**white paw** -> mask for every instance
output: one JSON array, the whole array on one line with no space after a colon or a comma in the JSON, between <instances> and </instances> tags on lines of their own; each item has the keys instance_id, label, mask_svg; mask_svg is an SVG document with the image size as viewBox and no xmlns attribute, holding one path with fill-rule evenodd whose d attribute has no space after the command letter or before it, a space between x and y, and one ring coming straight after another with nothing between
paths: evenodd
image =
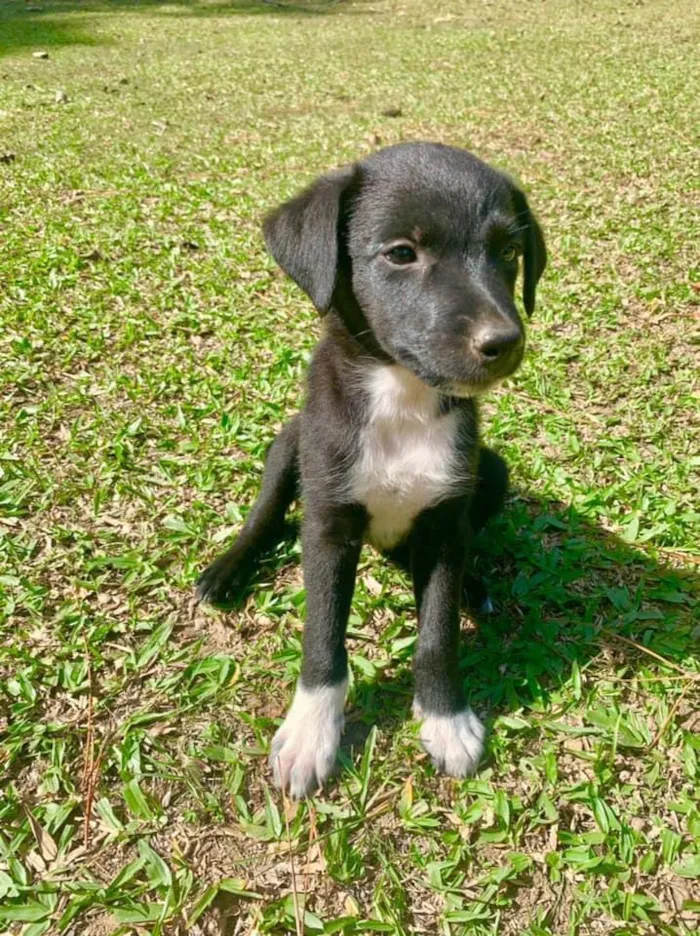
<instances>
[{"instance_id":1,"label":"white paw","mask_svg":"<svg viewBox=\"0 0 700 936\"><path fill-rule=\"evenodd\" d=\"M283 723L274 736L271 746L270 762L276 787L289 791L291 797L297 799L315 792L327 780L334 768L344 722L343 712L347 681L340 684L312 689L306 689L299 683L290 709Z\"/></svg>"},{"instance_id":2,"label":"white paw","mask_svg":"<svg viewBox=\"0 0 700 936\"><path fill-rule=\"evenodd\" d=\"M482 755L485 730L483 724L471 710L467 708L452 715L427 715L423 717L420 732L421 742L438 770L450 776L463 777L476 771ZM415 705L414 710L416 717L422 717L419 707Z\"/></svg>"}]
</instances>

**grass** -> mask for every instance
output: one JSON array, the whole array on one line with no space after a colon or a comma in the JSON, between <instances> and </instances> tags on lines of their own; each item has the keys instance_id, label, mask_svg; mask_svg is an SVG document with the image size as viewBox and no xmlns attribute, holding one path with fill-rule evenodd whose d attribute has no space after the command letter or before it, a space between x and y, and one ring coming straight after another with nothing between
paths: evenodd
<instances>
[{"instance_id":1,"label":"grass","mask_svg":"<svg viewBox=\"0 0 700 936\"><path fill-rule=\"evenodd\" d=\"M698 311L697 4L683 0L650 3L378 0L324 4L37 2L38 8L11 0L0 9L0 612L2 624L0 855L0 927L12 934L416 933L617 936L694 933L700 908L698 521ZM507 511L483 539L480 562L499 611L486 625L464 620L463 671L472 703L490 724L489 750L477 777L460 783L437 777L420 751L409 715L415 614L409 583L368 549L363 555L350 629L352 682L345 767L326 794L292 808L271 788L265 753L298 674L304 599L297 543L280 546L241 611L225 614L191 606L193 578L234 534L257 491L265 446L301 399L302 375L319 328L309 304L265 256L259 230L261 214L318 173L388 142L432 138L468 147L521 180L542 220L551 254L523 370L487 403L486 436L510 461L515 487Z\"/></svg>"}]
</instances>

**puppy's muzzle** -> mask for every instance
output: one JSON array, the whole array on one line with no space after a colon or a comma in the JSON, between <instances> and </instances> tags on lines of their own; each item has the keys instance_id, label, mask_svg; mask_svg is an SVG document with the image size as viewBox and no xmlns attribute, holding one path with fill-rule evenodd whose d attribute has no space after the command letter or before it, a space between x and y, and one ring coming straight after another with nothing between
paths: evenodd
<instances>
[{"instance_id":1,"label":"puppy's muzzle","mask_svg":"<svg viewBox=\"0 0 700 936\"><path fill-rule=\"evenodd\" d=\"M522 357L524 344L524 337L521 330L511 323L502 323L487 321L476 329L469 338L469 351L476 361L494 378L504 377L511 373L518 365Z\"/></svg>"}]
</instances>

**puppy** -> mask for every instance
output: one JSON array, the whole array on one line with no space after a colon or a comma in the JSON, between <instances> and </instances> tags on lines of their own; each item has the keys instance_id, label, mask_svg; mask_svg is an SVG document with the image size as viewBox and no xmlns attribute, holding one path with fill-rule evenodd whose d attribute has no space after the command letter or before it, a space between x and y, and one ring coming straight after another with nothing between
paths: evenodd
<instances>
[{"instance_id":1,"label":"puppy","mask_svg":"<svg viewBox=\"0 0 700 936\"><path fill-rule=\"evenodd\" d=\"M477 397L516 370L523 356L524 332L513 297L521 256L523 271L523 304L528 317L534 310L536 286L547 262L543 236L523 193L507 178L464 150L426 142L391 146L358 163L324 176L266 218L263 233L272 256L326 317L325 334L313 354L304 409L282 429L269 450L259 497L232 547L204 571L197 586L200 599L217 604L228 602L245 582L259 556L281 536L286 509L298 495L303 500L302 553L307 606L301 674L289 713L271 743L271 766L276 783L298 798L317 790L333 771L342 730L347 678L345 633L362 542L366 540L411 568L420 628L414 666L414 713L421 721L420 738L438 770L458 778L476 770L482 751L484 727L467 705L458 663L460 614L467 555L473 536L503 503L508 474L503 460L479 444Z\"/></svg>"}]
</instances>

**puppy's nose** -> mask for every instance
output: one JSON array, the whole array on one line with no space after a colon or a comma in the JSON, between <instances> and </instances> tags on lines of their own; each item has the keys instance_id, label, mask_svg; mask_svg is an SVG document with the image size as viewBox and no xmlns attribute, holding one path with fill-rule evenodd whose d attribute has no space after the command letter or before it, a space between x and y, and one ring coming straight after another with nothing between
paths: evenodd
<instances>
[{"instance_id":1,"label":"puppy's nose","mask_svg":"<svg viewBox=\"0 0 700 936\"><path fill-rule=\"evenodd\" d=\"M506 327L488 326L477 332L472 338L471 343L473 352L477 355L481 363L486 366L501 364L519 348L523 340L521 332L515 327Z\"/></svg>"}]
</instances>

